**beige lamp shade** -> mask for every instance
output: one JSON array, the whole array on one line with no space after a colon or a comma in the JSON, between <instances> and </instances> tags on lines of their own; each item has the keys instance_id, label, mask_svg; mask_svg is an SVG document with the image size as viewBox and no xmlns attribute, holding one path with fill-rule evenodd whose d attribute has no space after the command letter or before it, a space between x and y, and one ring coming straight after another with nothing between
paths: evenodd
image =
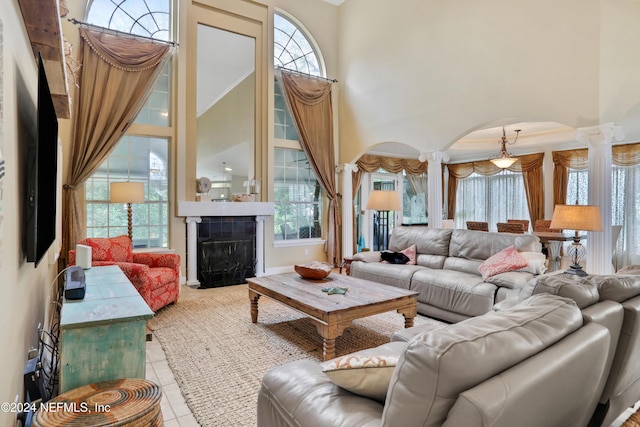
<instances>
[{"instance_id":1,"label":"beige lamp shade","mask_svg":"<svg viewBox=\"0 0 640 427\"><path fill-rule=\"evenodd\" d=\"M566 229L586 231L603 231L600 209L599 206L589 205L556 205L554 211L550 226L553 229Z\"/></svg>"},{"instance_id":2,"label":"beige lamp shade","mask_svg":"<svg viewBox=\"0 0 640 427\"><path fill-rule=\"evenodd\" d=\"M402 211L402 205L398 191L388 190L374 190L369 194L369 198L367 204L366 209L382 211Z\"/></svg>"},{"instance_id":3,"label":"beige lamp shade","mask_svg":"<svg viewBox=\"0 0 640 427\"><path fill-rule=\"evenodd\" d=\"M144 183L140 182L114 182L110 184L110 203L145 203L144 187Z\"/></svg>"}]
</instances>

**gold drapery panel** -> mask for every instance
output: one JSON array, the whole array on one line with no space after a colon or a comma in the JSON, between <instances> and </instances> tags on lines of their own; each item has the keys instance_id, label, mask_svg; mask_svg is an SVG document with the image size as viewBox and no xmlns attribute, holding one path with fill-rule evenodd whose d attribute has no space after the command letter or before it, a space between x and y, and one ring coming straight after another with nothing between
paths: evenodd
<instances>
[{"instance_id":1,"label":"gold drapery panel","mask_svg":"<svg viewBox=\"0 0 640 427\"><path fill-rule=\"evenodd\" d=\"M414 159L405 159L382 156L363 154L356 162L359 170L370 173L376 172L377 170L381 168L391 173L398 173L404 170L410 175L416 175L427 174L428 162L424 162Z\"/></svg>"},{"instance_id":2,"label":"gold drapery panel","mask_svg":"<svg viewBox=\"0 0 640 427\"><path fill-rule=\"evenodd\" d=\"M531 222L534 224L536 219L543 219L544 215L544 201L542 171L542 166L544 157L544 153L538 153L521 156L516 156L519 160L507 169L514 172L522 172L528 206ZM456 164L452 164L446 165L449 171L447 200L448 204L448 218L452 220L455 214L457 189L458 180L469 177L473 173L478 173L479 175L488 176L494 175L504 170L499 168L488 160L485 161L471 162Z\"/></svg>"},{"instance_id":3,"label":"gold drapery panel","mask_svg":"<svg viewBox=\"0 0 640 427\"><path fill-rule=\"evenodd\" d=\"M335 173L334 143L333 138L332 90L331 82L311 78L281 70L282 85L286 100L290 108L302 146L329 200L328 213L328 227L325 246L329 261L338 266L341 261L341 252L339 231L340 217L339 197L336 184Z\"/></svg>"},{"instance_id":4,"label":"gold drapery panel","mask_svg":"<svg viewBox=\"0 0 640 427\"><path fill-rule=\"evenodd\" d=\"M63 209L63 258L66 259L67 253L86 233L84 197L82 186L114 149L147 100L162 68L169 56L171 49L168 44L92 31L81 27L79 54L81 66L77 92L75 97L69 173L64 186Z\"/></svg>"},{"instance_id":5,"label":"gold drapery panel","mask_svg":"<svg viewBox=\"0 0 640 427\"><path fill-rule=\"evenodd\" d=\"M569 169L584 170L588 168L588 148L579 149L556 151L552 152L554 167L553 183L554 191L554 204L566 204L566 200ZM618 166L631 166L640 164L640 143L632 143L612 146L612 164Z\"/></svg>"}]
</instances>

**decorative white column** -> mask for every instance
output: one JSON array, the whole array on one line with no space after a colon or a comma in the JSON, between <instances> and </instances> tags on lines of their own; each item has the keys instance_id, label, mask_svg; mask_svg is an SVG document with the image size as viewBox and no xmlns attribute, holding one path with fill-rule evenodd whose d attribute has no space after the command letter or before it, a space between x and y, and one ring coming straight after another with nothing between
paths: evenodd
<instances>
[{"instance_id":1,"label":"decorative white column","mask_svg":"<svg viewBox=\"0 0 640 427\"><path fill-rule=\"evenodd\" d=\"M201 217L192 217L185 217L185 222L187 225L187 285L192 286L197 286L201 284L197 278L197 224L201 222Z\"/></svg>"},{"instance_id":2,"label":"decorative white column","mask_svg":"<svg viewBox=\"0 0 640 427\"><path fill-rule=\"evenodd\" d=\"M576 139L581 142L588 143L588 165L589 183L588 200L589 204L599 206L602 218L603 232L587 232L587 242L586 271L591 274L609 274L613 273L612 264L612 259L611 204L611 182L612 148L611 142L615 138L618 142L624 138L624 134L620 126L615 126L612 122L602 125L577 129Z\"/></svg>"},{"instance_id":3,"label":"decorative white column","mask_svg":"<svg viewBox=\"0 0 640 427\"><path fill-rule=\"evenodd\" d=\"M427 153L421 153L419 157L420 162L428 159L428 193L427 197L428 203L428 223L430 228L442 228L443 207L442 178L442 161L448 161L450 157L446 153L438 151Z\"/></svg>"},{"instance_id":4,"label":"decorative white column","mask_svg":"<svg viewBox=\"0 0 640 427\"><path fill-rule=\"evenodd\" d=\"M358 169L356 164L345 163L336 166L336 173L342 173L342 229L342 251L343 257L349 257L353 255L353 199L354 201L352 186L352 173L356 172Z\"/></svg>"},{"instance_id":5,"label":"decorative white column","mask_svg":"<svg viewBox=\"0 0 640 427\"><path fill-rule=\"evenodd\" d=\"M268 216L260 215L255 216L256 226L256 261L255 272L256 276L261 276L265 275L265 264L264 262L265 258L264 235L264 223Z\"/></svg>"}]
</instances>

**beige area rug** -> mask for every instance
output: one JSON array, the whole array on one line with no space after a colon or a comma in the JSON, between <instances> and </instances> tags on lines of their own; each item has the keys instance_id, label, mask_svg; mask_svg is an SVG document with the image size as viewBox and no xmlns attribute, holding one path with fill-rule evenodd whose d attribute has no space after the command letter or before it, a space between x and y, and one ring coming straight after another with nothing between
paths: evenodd
<instances>
[{"instance_id":1,"label":"beige area rug","mask_svg":"<svg viewBox=\"0 0 640 427\"><path fill-rule=\"evenodd\" d=\"M322 340L310 320L294 310L264 297L260 297L258 323L251 323L247 285L237 285L222 288L204 289L192 289L184 286L179 303L160 310L148 325L164 350L170 367L189 406L201 426L226 426L233 427L256 426L257 396L263 375L271 368L297 359L314 359L320 361L322 356ZM355 321L336 341L337 356L387 343L392 333L404 326L404 317L394 311ZM435 321L419 316L415 320L415 325Z\"/></svg>"}]
</instances>

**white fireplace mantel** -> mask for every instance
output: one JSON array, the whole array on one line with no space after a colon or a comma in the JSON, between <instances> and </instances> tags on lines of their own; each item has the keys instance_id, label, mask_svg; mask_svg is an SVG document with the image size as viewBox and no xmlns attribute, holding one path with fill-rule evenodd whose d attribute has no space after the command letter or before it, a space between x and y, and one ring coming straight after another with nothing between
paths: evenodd
<instances>
[{"instance_id":1,"label":"white fireplace mantel","mask_svg":"<svg viewBox=\"0 0 640 427\"><path fill-rule=\"evenodd\" d=\"M200 285L197 276L197 224L201 222L201 217L240 216L254 216L256 221L256 276L265 275L264 262L265 257L264 248L264 222L268 216L274 216L275 208L273 202L201 202L179 201L177 216L184 217L187 225L187 285Z\"/></svg>"},{"instance_id":2,"label":"white fireplace mantel","mask_svg":"<svg viewBox=\"0 0 640 427\"><path fill-rule=\"evenodd\" d=\"M275 210L273 202L207 202L185 201L178 201L178 211L177 216L182 217L203 217L226 216L256 216L260 215L273 216Z\"/></svg>"}]
</instances>

